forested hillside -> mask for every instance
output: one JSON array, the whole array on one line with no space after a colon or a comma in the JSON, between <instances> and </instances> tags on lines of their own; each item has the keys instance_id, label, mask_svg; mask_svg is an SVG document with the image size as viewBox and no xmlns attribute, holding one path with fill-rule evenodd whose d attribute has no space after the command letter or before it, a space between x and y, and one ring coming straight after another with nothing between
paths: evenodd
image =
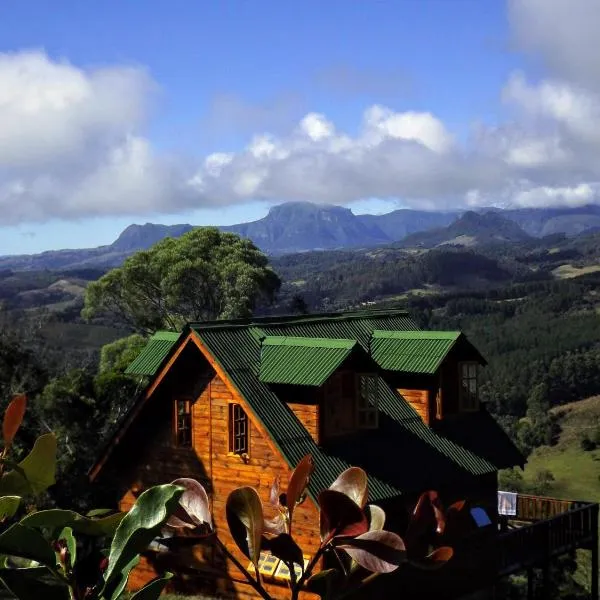
<instances>
[{"instance_id":1,"label":"forested hillside","mask_svg":"<svg viewBox=\"0 0 600 600\"><path fill-rule=\"evenodd\" d=\"M422 328L463 330L487 359L488 365L481 375L481 397L526 454L539 457L539 448L550 447L560 439L563 421L560 407L600 393L600 233L571 238L559 234L536 240L522 235L519 242L483 244L475 248L445 246L428 250L389 246L370 250L314 252L272 258L271 265L283 282L274 304L257 297L255 313L313 312L362 307L400 307L409 310ZM0 275L0 393L5 397L24 389L34 399L22 442L29 445L38 433L50 428L59 432L66 448L60 467L64 485L47 500L74 507L87 503L86 471L99 445L145 383L126 376L122 372L143 341L143 336L126 337L134 331L123 322L99 313L87 320L81 316L84 292L104 271L83 269L75 271L3 271ZM553 473L550 468L523 479L512 473L503 475L506 486L544 486L545 493L552 493ZM600 434L595 430L580 434L575 443L587 447L600 443ZM196 290L205 273L203 263L196 264L189 282ZM575 594L583 593L572 579L562 583ZM212 270L211 281L220 282L219 272ZM165 274L172 270L165 262Z\"/></svg>"}]
</instances>

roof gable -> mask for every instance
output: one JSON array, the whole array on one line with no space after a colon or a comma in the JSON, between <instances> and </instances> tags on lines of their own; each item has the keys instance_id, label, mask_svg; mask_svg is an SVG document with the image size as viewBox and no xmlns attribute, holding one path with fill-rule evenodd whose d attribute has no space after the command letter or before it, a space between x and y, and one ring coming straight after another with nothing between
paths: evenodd
<instances>
[{"instance_id":1,"label":"roof gable","mask_svg":"<svg viewBox=\"0 0 600 600\"><path fill-rule=\"evenodd\" d=\"M150 376L156 373L166 357L167 357L180 337L180 333L165 331L158 331L153 335L137 357L126 369L125 373L137 375L146 375Z\"/></svg>"},{"instance_id":2,"label":"roof gable","mask_svg":"<svg viewBox=\"0 0 600 600\"><path fill-rule=\"evenodd\" d=\"M380 367L385 370L416 374L434 374L452 350L459 344L467 344L474 355L481 363L485 364L484 360L476 349L460 331L404 331L374 330L371 337L370 350L371 356Z\"/></svg>"},{"instance_id":3,"label":"roof gable","mask_svg":"<svg viewBox=\"0 0 600 600\"><path fill-rule=\"evenodd\" d=\"M346 359L358 345L357 340L320 338L310 338L279 336L269 336L262 340L260 359L259 380L266 383L315 386L321 386L330 376Z\"/></svg>"},{"instance_id":4,"label":"roof gable","mask_svg":"<svg viewBox=\"0 0 600 600\"><path fill-rule=\"evenodd\" d=\"M379 366L385 370L413 373L434 374L460 336L460 332L401 331L375 330L372 334L370 348L372 357Z\"/></svg>"}]
</instances>

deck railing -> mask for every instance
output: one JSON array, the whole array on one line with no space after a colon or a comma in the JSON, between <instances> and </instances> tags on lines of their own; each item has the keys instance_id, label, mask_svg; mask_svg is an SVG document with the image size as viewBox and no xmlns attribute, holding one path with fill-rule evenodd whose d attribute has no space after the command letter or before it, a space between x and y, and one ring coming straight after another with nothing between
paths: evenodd
<instances>
[{"instance_id":1,"label":"deck railing","mask_svg":"<svg viewBox=\"0 0 600 600\"><path fill-rule=\"evenodd\" d=\"M577 548L590 548L598 539L598 504L568 501L524 495L518 497L516 521L525 521L529 524L509 530L500 534L498 540L497 569L499 575L505 575L528 566L538 564L550 558Z\"/></svg>"},{"instance_id":2,"label":"deck railing","mask_svg":"<svg viewBox=\"0 0 600 600\"><path fill-rule=\"evenodd\" d=\"M514 518L515 520L533 522L551 518L565 513L572 510L589 505L588 503L578 501L557 499L553 498L522 494L517 494L517 514Z\"/></svg>"}]
</instances>

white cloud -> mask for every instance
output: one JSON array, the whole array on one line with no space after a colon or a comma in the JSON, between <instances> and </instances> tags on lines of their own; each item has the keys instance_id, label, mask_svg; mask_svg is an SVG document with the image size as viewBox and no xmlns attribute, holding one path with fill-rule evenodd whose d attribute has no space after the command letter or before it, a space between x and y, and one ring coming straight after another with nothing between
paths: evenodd
<instances>
[{"instance_id":1,"label":"white cloud","mask_svg":"<svg viewBox=\"0 0 600 600\"><path fill-rule=\"evenodd\" d=\"M217 127L225 122L248 136L248 145L234 152L215 151L199 161L170 159L157 152L143 132L156 85L143 69L125 66L85 69L51 59L42 52L0 53L0 206L3 224L98 215L176 213L185 209L231 205L256 200L271 202L302 200L348 204L368 198L398 200L415 207L438 208L460 205L477 206L499 204L518 206L571 205L600 201L600 52L596 51L600 17L599 0L509 0L509 17L516 44L529 58L541 60L543 77L536 79L525 72L512 73L497 96L510 113L510 120L497 124L480 124L466 141L455 135L438 116L428 111L398 110L376 103L357 115L355 131L347 131L328 113L299 111L297 98L282 99L272 104L246 106L228 95L217 98L212 113Z\"/></svg>"},{"instance_id":2,"label":"white cloud","mask_svg":"<svg viewBox=\"0 0 600 600\"><path fill-rule=\"evenodd\" d=\"M592 91L600 92L600 53L598 49L598 33L600 29L600 3L596 0L508 0L509 19L517 46L531 56L541 61L547 69L563 80L575 82Z\"/></svg>"},{"instance_id":3,"label":"white cloud","mask_svg":"<svg viewBox=\"0 0 600 600\"><path fill-rule=\"evenodd\" d=\"M170 202L175 205L185 197L184 180L173 165L155 155L147 140L138 134L145 119L155 85L143 69L131 67L114 67L84 70L63 61L53 61L40 50L16 53L0 54L0 204L3 225L25 221L42 221L52 217L68 218L93 215L132 214L169 208Z\"/></svg>"}]
</instances>

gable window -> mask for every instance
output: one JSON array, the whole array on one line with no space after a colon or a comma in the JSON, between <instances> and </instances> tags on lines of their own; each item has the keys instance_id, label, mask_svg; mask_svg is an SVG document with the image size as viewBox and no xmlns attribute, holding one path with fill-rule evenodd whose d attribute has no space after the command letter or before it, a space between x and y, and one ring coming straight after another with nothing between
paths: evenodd
<instances>
[{"instance_id":1,"label":"gable window","mask_svg":"<svg viewBox=\"0 0 600 600\"><path fill-rule=\"evenodd\" d=\"M358 374L358 381L357 408L357 427L363 429L372 429L377 427L378 423L378 376L375 374Z\"/></svg>"},{"instance_id":2,"label":"gable window","mask_svg":"<svg viewBox=\"0 0 600 600\"><path fill-rule=\"evenodd\" d=\"M177 447L192 447L192 404L190 400L182 399L178 399L175 403L175 420L174 418L175 431L174 440Z\"/></svg>"},{"instance_id":3,"label":"gable window","mask_svg":"<svg viewBox=\"0 0 600 600\"><path fill-rule=\"evenodd\" d=\"M247 415L240 404L229 404L229 452L240 455L248 453L249 445L249 427Z\"/></svg>"},{"instance_id":4,"label":"gable window","mask_svg":"<svg viewBox=\"0 0 600 600\"><path fill-rule=\"evenodd\" d=\"M478 410L478 392L477 377L478 365L474 362L464 362L459 365L460 388L459 392L460 402L460 409L466 411Z\"/></svg>"}]
</instances>

